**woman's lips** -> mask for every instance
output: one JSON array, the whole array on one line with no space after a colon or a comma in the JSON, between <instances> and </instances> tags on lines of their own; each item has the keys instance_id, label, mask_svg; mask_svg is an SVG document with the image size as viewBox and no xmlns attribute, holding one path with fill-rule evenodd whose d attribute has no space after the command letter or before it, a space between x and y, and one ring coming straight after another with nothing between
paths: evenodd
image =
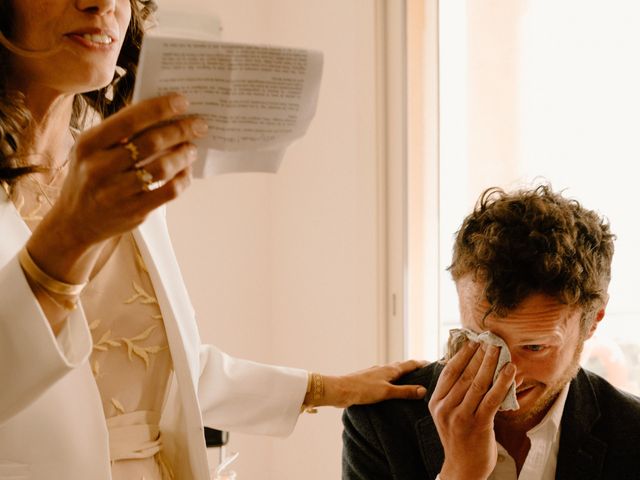
<instances>
[{"instance_id":1,"label":"woman's lips","mask_svg":"<svg viewBox=\"0 0 640 480\"><path fill-rule=\"evenodd\" d=\"M78 44L90 49L104 50L108 50L118 42L118 36L113 30L93 27L87 27L68 33L66 36Z\"/></svg>"}]
</instances>

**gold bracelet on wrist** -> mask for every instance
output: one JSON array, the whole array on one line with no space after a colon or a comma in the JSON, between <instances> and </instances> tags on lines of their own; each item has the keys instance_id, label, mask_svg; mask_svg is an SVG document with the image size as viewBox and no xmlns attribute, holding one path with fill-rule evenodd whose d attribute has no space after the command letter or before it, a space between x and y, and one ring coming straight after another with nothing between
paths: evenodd
<instances>
[{"instance_id":1,"label":"gold bracelet on wrist","mask_svg":"<svg viewBox=\"0 0 640 480\"><path fill-rule=\"evenodd\" d=\"M27 275L36 283L45 290L51 293L68 296L78 296L86 286L86 283L78 284L71 284L55 279L38 267L32 258L26 247L23 247L18 256L19 263Z\"/></svg>"},{"instance_id":2,"label":"gold bracelet on wrist","mask_svg":"<svg viewBox=\"0 0 640 480\"><path fill-rule=\"evenodd\" d=\"M324 386L323 379L322 375L315 373L312 374L313 380L313 384L312 388L313 392L312 398L313 396L314 403L319 400L321 400L324 396Z\"/></svg>"}]
</instances>

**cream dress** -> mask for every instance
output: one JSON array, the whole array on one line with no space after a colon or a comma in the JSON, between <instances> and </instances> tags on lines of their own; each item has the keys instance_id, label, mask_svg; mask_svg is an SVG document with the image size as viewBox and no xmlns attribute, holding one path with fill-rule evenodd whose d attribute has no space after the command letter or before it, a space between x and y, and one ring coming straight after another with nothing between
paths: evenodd
<instances>
[{"instance_id":1,"label":"cream dress","mask_svg":"<svg viewBox=\"0 0 640 480\"><path fill-rule=\"evenodd\" d=\"M92 278L80 297L93 339L93 350L90 360L93 373L101 397L110 440L110 456L113 480L166 480L174 478L171 467L163 455L159 423L172 370L172 362L162 317L151 281L132 234L128 232L116 241L113 252L99 272ZM56 185L50 186L28 179L19 185L13 196L16 207L29 227L33 230L59 193Z\"/></svg>"}]
</instances>

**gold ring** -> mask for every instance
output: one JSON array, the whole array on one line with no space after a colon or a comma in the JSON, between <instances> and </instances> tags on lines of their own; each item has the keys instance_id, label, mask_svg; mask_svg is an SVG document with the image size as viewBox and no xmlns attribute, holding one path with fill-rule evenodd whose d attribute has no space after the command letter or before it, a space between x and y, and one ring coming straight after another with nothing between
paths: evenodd
<instances>
[{"instance_id":1,"label":"gold ring","mask_svg":"<svg viewBox=\"0 0 640 480\"><path fill-rule=\"evenodd\" d=\"M151 190L151 186L154 182L152 174L143 167L139 167L135 169L136 176L142 184L142 189L146 192Z\"/></svg>"},{"instance_id":2,"label":"gold ring","mask_svg":"<svg viewBox=\"0 0 640 480\"><path fill-rule=\"evenodd\" d=\"M139 151L135 144L133 142L129 141L124 146L124 148L130 152L130 155L131 161L134 165L138 160L139 156Z\"/></svg>"}]
</instances>

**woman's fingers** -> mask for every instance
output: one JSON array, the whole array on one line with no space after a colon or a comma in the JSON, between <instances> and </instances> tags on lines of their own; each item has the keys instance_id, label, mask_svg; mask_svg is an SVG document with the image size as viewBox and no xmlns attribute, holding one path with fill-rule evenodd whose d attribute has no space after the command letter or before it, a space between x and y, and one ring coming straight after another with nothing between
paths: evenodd
<instances>
[{"instance_id":1,"label":"woman's fingers","mask_svg":"<svg viewBox=\"0 0 640 480\"><path fill-rule=\"evenodd\" d=\"M84 133L76 146L76 150L80 158L92 152L121 145L123 141L132 137L157 123L169 120L179 115L185 114L189 105L187 100L184 96L175 94L145 100L125 108L103 121L98 125Z\"/></svg>"},{"instance_id":2,"label":"woman's fingers","mask_svg":"<svg viewBox=\"0 0 640 480\"><path fill-rule=\"evenodd\" d=\"M137 163L146 164L145 160L153 157L159 153L181 144L203 136L207 132L208 126L205 121L200 118L187 118L155 126L134 137L130 141L135 147L139 157ZM124 168L128 167L131 164L125 160ZM114 149L119 150L123 147L118 146Z\"/></svg>"},{"instance_id":3,"label":"woman's fingers","mask_svg":"<svg viewBox=\"0 0 640 480\"><path fill-rule=\"evenodd\" d=\"M160 155L142 167L141 173L138 168L132 167L125 171L120 173L113 183L111 189L115 195L127 196L136 195L142 192L147 192L149 184L159 182L162 184L172 179L181 171L192 164L197 159L197 148L193 145L188 143L184 143ZM144 178L147 174L150 178Z\"/></svg>"},{"instance_id":4,"label":"woman's fingers","mask_svg":"<svg viewBox=\"0 0 640 480\"><path fill-rule=\"evenodd\" d=\"M154 190L146 192L144 191L132 200L132 203L142 204L151 211L178 197L191 183L191 166L188 166L176 174L173 178Z\"/></svg>"},{"instance_id":5,"label":"woman's fingers","mask_svg":"<svg viewBox=\"0 0 640 480\"><path fill-rule=\"evenodd\" d=\"M425 361L415 360L407 360L405 361L397 362L390 365L391 371L389 381L393 381L419 368L426 366L429 362Z\"/></svg>"},{"instance_id":6,"label":"woman's fingers","mask_svg":"<svg viewBox=\"0 0 640 480\"><path fill-rule=\"evenodd\" d=\"M417 399L422 398L426 395L427 391L425 387L421 385L403 385L399 386L395 385L391 385L388 390L386 399Z\"/></svg>"},{"instance_id":7,"label":"woman's fingers","mask_svg":"<svg viewBox=\"0 0 640 480\"><path fill-rule=\"evenodd\" d=\"M201 136L206 132L207 124L200 118L186 118L154 126L133 138L124 144L117 145L107 150L105 155L101 161L99 169L104 172L112 172L127 171L138 165L145 166L159 155L165 152Z\"/></svg>"}]
</instances>

